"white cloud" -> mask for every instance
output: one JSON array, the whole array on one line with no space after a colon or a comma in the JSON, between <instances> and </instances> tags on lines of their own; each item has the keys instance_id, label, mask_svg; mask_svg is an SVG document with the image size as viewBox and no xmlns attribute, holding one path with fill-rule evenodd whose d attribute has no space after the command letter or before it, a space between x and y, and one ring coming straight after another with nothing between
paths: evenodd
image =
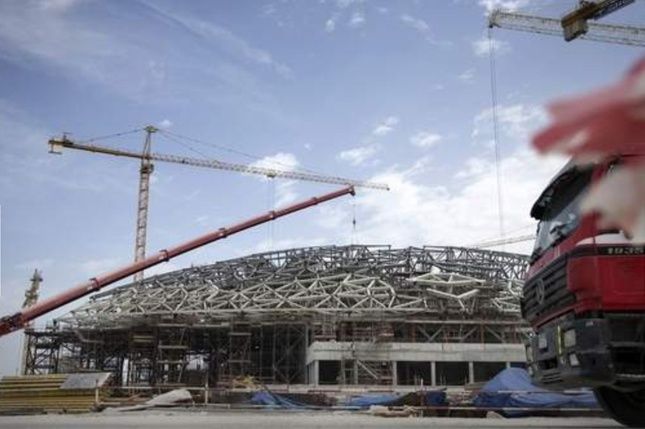
<instances>
[{"instance_id":1,"label":"white cloud","mask_svg":"<svg viewBox=\"0 0 645 429\"><path fill-rule=\"evenodd\" d=\"M275 169L291 171L297 169L300 165L300 164L295 155L291 153L280 152L273 155L267 156L263 158L252 163L251 165L262 168L271 168Z\"/></svg>"},{"instance_id":2,"label":"white cloud","mask_svg":"<svg viewBox=\"0 0 645 429\"><path fill-rule=\"evenodd\" d=\"M410 142L414 145L421 148L428 148L433 146L437 144L442 140L442 136L440 134L424 131L423 131L414 135L410 138Z\"/></svg>"},{"instance_id":3,"label":"white cloud","mask_svg":"<svg viewBox=\"0 0 645 429\"><path fill-rule=\"evenodd\" d=\"M475 75L475 70L471 68L458 75L458 79L466 83L472 83L474 79Z\"/></svg>"},{"instance_id":4,"label":"white cloud","mask_svg":"<svg viewBox=\"0 0 645 429\"><path fill-rule=\"evenodd\" d=\"M338 156L339 160L345 161L355 166L361 165L370 159L374 157L378 150L378 146L371 144L373 145L367 145L354 148L340 152Z\"/></svg>"},{"instance_id":5,"label":"white cloud","mask_svg":"<svg viewBox=\"0 0 645 429\"><path fill-rule=\"evenodd\" d=\"M334 19L332 18L331 18L327 20L325 24L325 31L329 33L333 32L334 31L336 27L336 23Z\"/></svg>"},{"instance_id":6,"label":"white cloud","mask_svg":"<svg viewBox=\"0 0 645 429\"><path fill-rule=\"evenodd\" d=\"M366 23L364 0L337 0L334 2L330 2L333 7L330 18L325 21L325 32L330 33L336 31L338 22L345 22L349 28L358 29L363 27ZM324 0L320 2L325 4Z\"/></svg>"},{"instance_id":7,"label":"white cloud","mask_svg":"<svg viewBox=\"0 0 645 429\"><path fill-rule=\"evenodd\" d=\"M186 201L191 201L198 197L201 193L201 190L197 189L195 189L190 192L183 195L183 199Z\"/></svg>"},{"instance_id":8,"label":"white cloud","mask_svg":"<svg viewBox=\"0 0 645 429\"><path fill-rule=\"evenodd\" d=\"M42 270L50 267L54 264L54 260L51 258L43 258L41 259L36 259L30 260L20 263L15 266L16 269L33 271L35 269Z\"/></svg>"},{"instance_id":9,"label":"white cloud","mask_svg":"<svg viewBox=\"0 0 645 429\"><path fill-rule=\"evenodd\" d=\"M494 164L489 160L479 157L473 157L465 160L464 167L455 174L455 178L462 179L467 179L479 176L490 170L494 168Z\"/></svg>"},{"instance_id":10,"label":"white cloud","mask_svg":"<svg viewBox=\"0 0 645 429\"><path fill-rule=\"evenodd\" d=\"M437 185L428 180L430 166L427 156L410 166L392 166L369 179L373 181L386 183L391 187L391 192L359 192L356 198L357 222L357 238L359 243L387 243L396 246L411 246L428 244L445 245L469 245L485 240L499 237L499 224L496 167L491 156L472 156L463 161L453 176L454 180L449 180L450 186ZM509 106L499 106L500 129L503 136L509 139L507 146L517 148L500 160L504 227L512 237L512 231L523 230L534 223L529 214L531 206L547 183L566 161L562 158L544 158L527 149L527 142L530 133L544 120L544 114L540 107L518 104ZM332 231L342 225L351 222L352 214L350 209L339 206L333 214L333 222L325 218L318 222L321 228ZM489 138L491 111L487 109L476 115L472 134L476 141ZM524 242L507 246L498 250L517 251L529 253L532 243Z\"/></svg>"},{"instance_id":11,"label":"white cloud","mask_svg":"<svg viewBox=\"0 0 645 429\"><path fill-rule=\"evenodd\" d=\"M364 3L365 0L336 0L336 4L338 8L343 9L345 9L351 6L360 5L358 4Z\"/></svg>"},{"instance_id":12,"label":"white cloud","mask_svg":"<svg viewBox=\"0 0 645 429\"><path fill-rule=\"evenodd\" d=\"M118 268L124 262L120 258L109 257L107 258L100 258L90 259L77 264L79 270L82 275L87 276L96 276L114 269Z\"/></svg>"},{"instance_id":13,"label":"white cloud","mask_svg":"<svg viewBox=\"0 0 645 429\"><path fill-rule=\"evenodd\" d=\"M530 137L531 133L546 123L547 115L541 107L521 104L516 104L512 105L497 105L497 116L500 136L521 144L526 144ZM473 130L471 135L474 140L479 143L489 143L492 137L493 127L492 121L493 117L491 107L483 110L475 116L473 123Z\"/></svg>"},{"instance_id":14,"label":"white cloud","mask_svg":"<svg viewBox=\"0 0 645 429\"><path fill-rule=\"evenodd\" d=\"M17 2L0 2L0 14L3 18L0 22L0 56L21 63L28 63L35 59L49 62L54 69L59 68L73 71L78 75L98 81L104 82L110 79L108 70L112 70L108 61L115 58L114 49L118 49L114 40L110 37L82 24L75 25L73 20L65 14L51 12L63 12L64 2L42 2L39 7L26 7ZM71 7L73 2L66 6Z\"/></svg>"},{"instance_id":15,"label":"white cloud","mask_svg":"<svg viewBox=\"0 0 645 429\"><path fill-rule=\"evenodd\" d=\"M364 13L359 11L354 11L356 12L353 12L348 22L348 25L353 28L358 28L362 27L365 23L366 22Z\"/></svg>"},{"instance_id":16,"label":"white cloud","mask_svg":"<svg viewBox=\"0 0 645 429\"><path fill-rule=\"evenodd\" d=\"M431 29L429 24L425 20L418 18L412 16L407 14L400 15L400 20L407 26L413 29L423 36L426 41L434 45L444 47L452 45L452 42L447 40L438 40L433 37L431 33Z\"/></svg>"},{"instance_id":17,"label":"white cloud","mask_svg":"<svg viewBox=\"0 0 645 429\"><path fill-rule=\"evenodd\" d=\"M383 136L388 134L393 131L395 126L399 123L398 117L394 116L389 116L382 121L378 123L371 133L375 136Z\"/></svg>"},{"instance_id":18,"label":"white cloud","mask_svg":"<svg viewBox=\"0 0 645 429\"><path fill-rule=\"evenodd\" d=\"M68 174L70 170L70 160L65 157L53 157L41 149L42 143L53 135L53 131L40 128L27 114L4 100L0 99L0 129L6 130L0 138L0 145L3 149L0 153L0 193L4 198L8 198L13 194L19 193L22 188L31 184L46 185L67 191L100 193L105 192L116 192L130 195L133 190L131 184L120 174L115 174L113 170L101 164L83 163L72 168L74 172L73 178Z\"/></svg>"},{"instance_id":19,"label":"white cloud","mask_svg":"<svg viewBox=\"0 0 645 429\"><path fill-rule=\"evenodd\" d=\"M400 18L403 23L421 33L425 33L429 32L430 28L426 21L411 16L406 14L400 16Z\"/></svg>"},{"instance_id":20,"label":"white cloud","mask_svg":"<svg viewBox=\"0 0 645 429\"><path fill-rule=\"evenodd\" d=\"M368 160L372 160L381 148L379 144L375 143L376 140L394 131L395 127L399 122L399 118L395 116L389 116L378 122L369 135L364 140L363 145L346 150L343 151L338 154L338 159L349 163L352 165L356 166L365 164ZM379 161L373 161L376 163Z\"/></svg>"},{"instance_id":21,"label":"white cloud","mask_svg":"<svg viewBox=\"0 0 645 429\"><path fill-rule=\"evenodd\" d=\"M83 7L71 7L83 1L73 2L0 2L0 58L23 67L43 69L50 73L63 75L75 81L86 81L107 87L111 91L126 98L153 103L181 98L188 100L198 96L216 103L230 102L229 98L235 97L256 107L269 110L266 104L273 104L266 96L266 90L260 86L249 65L259 65L273 70L281 76L292 76L289 67L275 60L267 52L254 47L226 29L210 26L203 27L193 22L183 22L143 1L137 11L137 18L151 18L150 24L126 34L101 18L118 12L102 2L93 2L96 18L89 20L83 13ZM155 46L160 29L169 32L167 51L162 56ZM217 97L203 90L207 86L215 85ZM188 46L184 41L188 35L195 39Z\"/></svg>"},{"instance_id":22,"label":"white cloud","mask_svg":"<svg viewBox=\"0 0 645 429\"><path fill-rule=\"evenodd\" d=\"M232 54L248 61L268 67L272 69L281 76L288 78L292 77L292 71L288 66L274 59L269 52L253 46L245 40L228 29L200 19L179 15L175 13L170 13L155 6L149 3L146 3L148 7L163 15L168 19L180 24L187 30L200 37L207 42L212 42L225 49Z\"/></svg>"},{"instance_id":23,"label":"white cloud","mask_svg":"<svg viewBox=\"0 0 645 429\"><path fill-rule=\"evenodd\" d=\"M267 156L250 164L253 166L264 168L274 169L286 171L292 171L296 170L300 167L300 163L294 154L290 153L279 152L274 155ZM277 208L288 204L294 201L298 198L298 193L294 190L296 181L292 180L260 178L264 181L272 180L275 187L275 199L274 203Z\"/></svg>"},{"instance_id":24,"label":"white cloud","mask_svg":"<svg viewBox=\"0 0 645 429\"><path fill-rule=\"evenodd\" d=\"M172 262L165 262L158 265L154 266L147 270L146 270L144 274L146 278L157 275L163 274L169 272L175 271L186 267L181 267L176 264Z\"/></svg>"},{"instance_id":25,"label":"white cloud","mask_svg":"<svg viewBox=\"0 0 645 429\"><path fill-rule=\"evenodd\" d=\"M481 57L489 55L492 49L496 55L502 55L507 53L511 51L510 44L507 42L492 38L489 40L487 36L484 35L479 39L472 42L472 48L475 55Z\"/></svg>"},{"instance_id":26,"label":"white cloud","mask_svg":"<svg viewBox=\"0 0 645 429\"><path fill-rule=\"evenodd\" d=\"M515 11L519 9L528 5L531 0L479 0L479 5L485 8L486 12L488 13L496 9L501 9L509 11Z\"/></svg>"},{"instance_id":27,"label":"white cloud","mask_svg":"<svg viewBox=\"0 0 645 429\"><path fill-rule=\"evenodd\" d=\"M286 249L315 246L320 246L330 244L328 240L322 236L318 238L305 238L267 239L262 240L253 246L247 249L245 249L239 252L239 256L248 256L249 254L262 253L272 251L279 249Z\"/></svg>"},{"instance_id":28,"label":"white cloud","mask_svg":"<svg viewBox=\"0 0 645 429\"><path fill-rule=\"evenodd\" d=\"M210 218L210 216L208 215L200 215L195 218L195 223L201 226L203 226L207 225Z\"/></svg>"},{"instance_id":29,"label":"white cloud","mask_svg":"<svg viewBox=\"0 0 645 429\"><path fill-rule=\"evenodd\" d=\"M55 12L59 13L64 12L70 9L83 1L84 0L39 0L38 5L41 9Z\"/></svg>"},{"instance_id":30,"label":"white cloud","mask_svg":"<svg viewBox=\"0 0 645 429\"><path fill-rule=\"evenodd\" d=\"M168 119L162 119L164 120L160 121L158 125L160 128L167 129L173 126L173 122Z\"/></svg>"},{"instance_id":31,"label":"white cloud","mask_svg":"<svg viewBox=\"0 0 645 429\"><path fill-rule=\"evenodd\" d=\"M389 9L385 7L377 7L377 12L383 15L387 14L389 13Z\"/></svg>"},{"instance_id":32,"label":"white cloud","mask_svg":"<svg viewBox=\"0 0 645 429\"><path fill-rule=\"evenodd\" d=\"M446 245L467 245L489 238L499 236L499 225L497 209L496 176L492 163L484 163L475 169L470 166L463 167L469 174L458 174L462 179L462 186L454 191L441 186L424 183L428 166L425 161L406 168L391 168L376 175L370 180L389 183L391 192L359 192L356 198L358 239L363 243L387 243L396 246L404 246L429 244ZM553 159L543 159L526 149L521 149L501 161L503 188L505 229L511 232L532 222L529 216L530 207L548 181L564 162L561 158ZM335 214L336 223L341 225L351 219L350 209L345 209L345 217ZM531 243L520 243L513 250L529 251ZM334 230L334 224L330 227L321 219L320 227Z\"/></svg>"}]
</instances>

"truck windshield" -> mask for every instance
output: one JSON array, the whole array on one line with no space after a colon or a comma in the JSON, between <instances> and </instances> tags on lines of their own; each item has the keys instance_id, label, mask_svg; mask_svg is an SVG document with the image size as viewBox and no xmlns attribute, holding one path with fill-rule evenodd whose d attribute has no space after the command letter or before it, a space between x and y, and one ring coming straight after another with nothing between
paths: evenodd
<instances>
[{"instance_id":1,"label":"truck windshield","mask_svg":"<svg viewBox=\"0 0 645 429\"><path fill-rule=\"evenodd\" d=\"M533 260L540 256L543 252L560 242L579 226L580 220L579 206L581 200L590 184L592 169L585 169L574 173L567 173L566 177L555 185L553 192L550 196L538 225L535 246L532 257Z\"/></svg>"}]
</instances>

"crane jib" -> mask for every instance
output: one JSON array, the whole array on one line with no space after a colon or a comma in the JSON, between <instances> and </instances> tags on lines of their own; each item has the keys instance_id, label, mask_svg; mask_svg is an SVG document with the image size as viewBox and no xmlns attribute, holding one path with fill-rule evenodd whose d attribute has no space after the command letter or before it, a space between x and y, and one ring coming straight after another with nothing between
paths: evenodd
<instances>
[{"instance_id":1,"label":"crane jib","mask_svg":"<svg viewBox=\"0 0 645 429\"><path fill-rule=\"evenodd\" d=\"M60 154L62 148L72 149L117 156L180 164L208 168L240 172L250 174L260 175L273 178L281 178L331 184L346 185L383 190L390 190L387 184L336 177L297 171L284 170L268 168L245 164L240 164L208 159L202 159L165 154L152 153L148 154L122 149L117 149L91 144L77 143L65 137L61 139L49 139L50 153Z\"/></svg>"}]
</instances>

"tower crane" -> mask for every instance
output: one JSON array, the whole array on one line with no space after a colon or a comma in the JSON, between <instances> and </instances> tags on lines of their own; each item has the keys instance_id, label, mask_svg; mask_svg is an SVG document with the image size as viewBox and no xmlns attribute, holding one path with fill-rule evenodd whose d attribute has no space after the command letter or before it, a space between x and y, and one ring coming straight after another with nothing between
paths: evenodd
<instances>
[{"instance_id":1,"label":"tower crane","mask_svg":"<svg viewBox=\"0 0 645 429\"><path fill-rule=\"evenodd\" d=\"M602 9L597 3L593 3L593 8L586 7L586 14L578 10L566 15L563 19L559 19L532 15L501 10L495 10L489 16L489 28L496 27L506 29L563 37L568 41L578 38L600 42L637 46L645 46L645 27L609 24L587 23L586 16L595 19L617 9L609 9L608 1L600 2L608 8ZM590 14L592 10L596 11L596 15ZM631 2L627 1L622 6ZM620 3L615 1L611 3Z\"/></svg>"},{"instance_id":2,"label":"tower crane","mask_svg":"<svg viewBox=\"0 0 645 429\"><path fill-rule=\"evenodd\" d=\"M40 286L41 282L43 281L42 274L38 269L35 269L31 279L30 280L31 282L30 286L25 293L25 298L22 307L25 308L29 307L33 305L38 301Z\"/></svg>"},{"instance_id":3,"label":"tower crane","mask_svg":"<svg viewBox=\"0 0 645 429\"><path fill-rule=\"evenodd\" d=\"M100 154L131 158L140 160L140 172L134 258L134 262L139 262L145 258L150 179L154 166L152 161L172 163L205 168L224 170L263 176L270 178L277 178L360 187L382 190L389 190L388 184L357 180L300 171L291 171L222 161L211 159L201 159L168 154L155 153L151 151L152 135L158 132L164 133L164 131L150 125L142 129L146 134L142 152L121 149L73 141L64 135L60 138L53 138L48 141L50 153L61 154L63 149L72 149ZM139 281L143 279L143 270L135 273L134 280Z\"/></svg>"},{"instance_id":4,"label":"tower crane","mask_svg":"<svg viewBox=\"0 0 645 429\"><path fill-rule=\"evenodd\" d=\"M23 302L22 308L25 309L35 305L38 300L39 296L40 285L43 280L41 273L38 269L35 269L30 281L31 281L29 288L25 291L25 298ZM22 340L22 350L20 374L25 374L28 350L28 340L25 335ZM32 321L28 321L24 326L26 330L31 327L33 323Z\"/></svg>"}]
</instances>

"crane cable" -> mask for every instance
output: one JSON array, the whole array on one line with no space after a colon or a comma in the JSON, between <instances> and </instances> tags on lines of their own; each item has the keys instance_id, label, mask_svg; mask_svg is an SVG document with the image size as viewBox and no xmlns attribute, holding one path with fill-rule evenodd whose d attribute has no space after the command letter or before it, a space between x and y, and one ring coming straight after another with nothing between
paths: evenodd
<instances>
[{"instance_id":1,"label":"crane cable","mask_svg":"<svg viewBox=\"0 0 645 429\"><path fill-rule=\"evenodd\" d=\"M159 130L160 133L166 135L166 137L171 136L177 139L182 139L186 141L199 144L204 146L208 146L215 149L226 152L242 156L255 161L261 161L267 159L264 157L235 149L221 144L217 144L186 136L166 130ZM297 171L314 174L325 175L324 173L303 167L296 167L277 161L273 161L270 163L284 170L293 171Z\"/></svg>"},{"instance_id":2,"label":"crane cable","mask_svg":"<svg viewBox=\"0 0 645 429\"><path fill-rule=\"evenodd\" d=\"M496 67L495 62L495 44L492 35L492 30L489 26L487 33L489 50L490 74L491 98L491 108L493 127L493 137L496 175L497 195L498 214L500 238L505 239L504 223L503 200L500 159L499 138L498 126L497 97Z\"/></svg>"},{"instance_id":3,"label":"crane cable","mask_svg":"<svg viewBox=\"0 0 645 429\"><path fill-rule=\"evenodd\" d=\"M274 211L276 208L276 186L275 179L271 177L267 177L267 203L269 211ZM274 228L275 222L267 222L267 251L274 251L274 236L275 230Z\"/></svg>"},{"instance_id":4,"label":"crane cable","mask_svg":"<svg viewBox=\"0 0 645 429\"><path fill-rule=\"evenodd\" d=\"M242 156L257 161L261 161L267 158L258 156L222 145L211 143L198 139L186 136L163 129L157 129L157 132L166 139L180 145L204 159L209 160L215 159L185 142L190 142L195 143ZM306 168L301 166L297 167L276 161L271 161L269 168L276 168L279 170L314 174L323 176L327 174L322 172ZM145 131L145 127L120 132L77 141L85 144L101 140L119 137L139 132Z\"/></svg>"},{"instance_id":5,"label":"crane cable","mask_svg":"<svg viewBox=\"0 0 645 429\"><path fill-rule=\"evenodd\" d=\"M130 130L106 135L104 135L95 137L83 140L80 140L79 143L88 143L97 141L102 140L118 137L135 133L140 132L146 130L143 128L138 128Z\"/></svg>"},{"instance_id":6,"label":"crane cable","mask_svg":"<svg viewBox=\"0 0 645 429\"><path fill-rule=\"evenodd\" d=\"M352 228L350 238L350 244L353 245L357 244L356 241L356 226L357 228L356 212L355 195L352 195L351 205L352 209Z\"/></svg>"},{"instance_id":7,"label":"crane cable","mask_svg":"<svg viewBox=\"0 0 645 429\"><path fill-rule=\"evenodd\" d=\"M213 158L209 157L204 153L196 149L192 146L187 144L176 138L161 131L160 130L160 135L164 138L172 142L174 142L198 155L202 158L206 160L209 160Z\"/></svg>"}]
</instances>

